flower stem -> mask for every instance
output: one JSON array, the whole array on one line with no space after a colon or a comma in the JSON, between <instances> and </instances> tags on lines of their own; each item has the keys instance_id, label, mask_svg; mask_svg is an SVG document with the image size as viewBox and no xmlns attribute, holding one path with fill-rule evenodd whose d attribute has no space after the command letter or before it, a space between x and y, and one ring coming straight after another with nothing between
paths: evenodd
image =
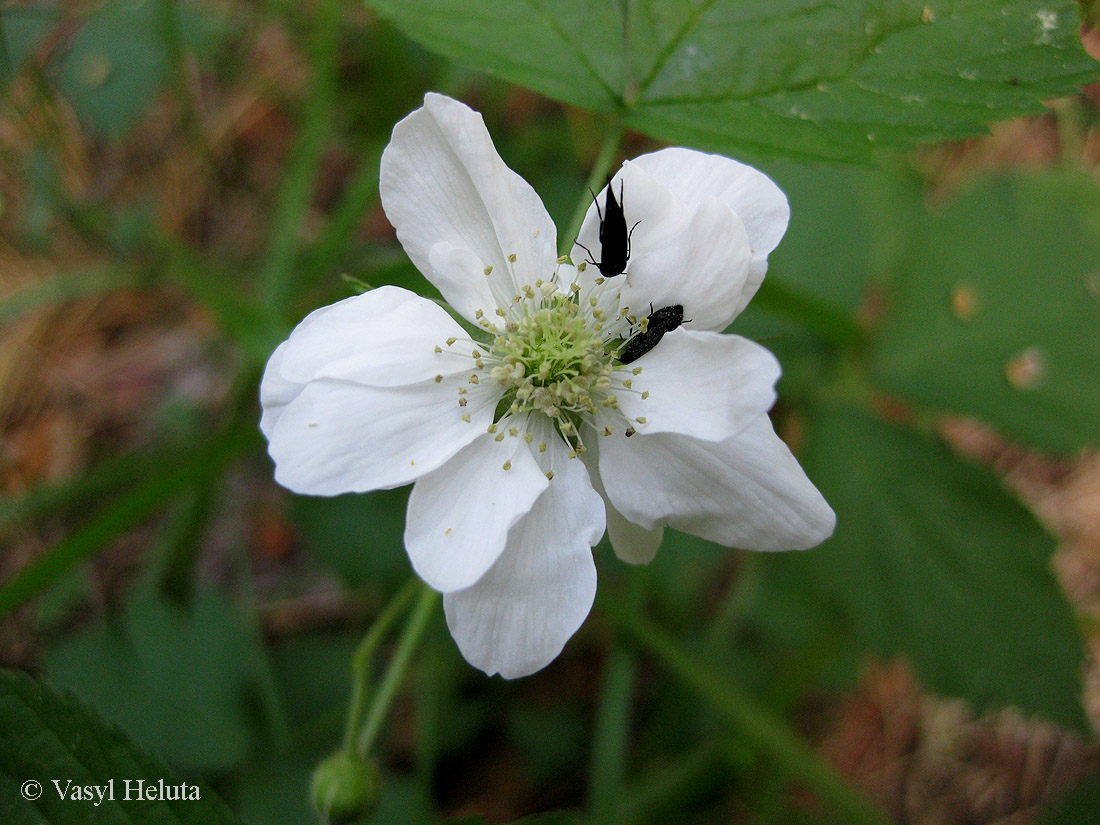
<instances>
[{"instance_id":1,"label":"flower stem","mask_svg":"<svg viewBox=\"0 0 1100 825\"><path fill-rule=\"evenodd\" d=\"M601 598L601 608L608 617L660 660L665 667L710 704L729 722L741 737L792 777L797 778L844 815L844 821L861 825L886 825L890 820L866 800L789 729L784 721L736 690L730 682L685 649L658 627L612 599Z\"/></svg>"},{"instance_id":2,"label":"flower stem","mask_svg":"<svg viewBox=\"0 0 1100 825\"><path fill-rule=\"evenodd\" d=\"M438 593L414 580L395 597L394 602L401 601L394 609L394 617L388 616L390 606L368 634L356 655L355 661L356 673L355 699L349 719L345 748L365 758L371 752L388 713L411 664L412 656L426 629L432 613L439 600ZM375 630L385 618L389 626L418 588L420 593L400 638L396 650L368 707L366 703L366 685L369 679L369 664L371 655L386 628L375 634Z\"/></svg>"},{"instance_id":3,"label":"flower stem","mask_svg":"<svg viewBox=\"0 0 1100 825\"><path fill-rule=\"evenodd\" d=\"M367 711L370 698L371 667L374 654L382 639L407 606L416 592L418 581L415 577L410 579L385 607L373 623L354 654L352 662L353 686L345 732L345 749L349 752L354 752L356 739Z\"/></svg>"},{"instance_id":4,"label":"flower stem","mask_svg":"<svg viewBox=\"0 0 1100 825\"><path fill-rule=\"evenodd\" d=\"M624 132L621 122L616 119L610 123L593 167L565 235L561 237L559 254L568 255L579 232L591 200L590 192L595 191L602 186L617 155Z\"/></svg>"}]
</instances>

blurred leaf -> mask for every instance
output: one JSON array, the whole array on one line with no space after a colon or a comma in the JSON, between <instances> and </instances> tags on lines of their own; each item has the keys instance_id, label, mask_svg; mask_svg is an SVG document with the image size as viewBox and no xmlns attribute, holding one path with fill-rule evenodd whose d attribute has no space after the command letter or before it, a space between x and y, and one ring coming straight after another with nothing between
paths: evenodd
<instances>
[{"instance_id":1,"label":"blurred leaf","mask_svg":"<svg viewBox=\"0 0 1100 825\"><path fill-rule=\"evenodd\" d=\"M108 137L118 136L143 113L165 80L168 64L157 32L155 3L144 0L111 0L86 19L73 40L69 51L61 63L61 86L83 120L95 132Z\"/></svg>"},{"instance_id":2,"label":"blurred leaf","mask_svg":"<svg viewBox=\"0 0 1100 825\"><path fill-rule=\"evenodd\" d=\"M510 738L517 746L528 774L535 783L543 785L568 774L584 759L590 732L586 724L587 720L579 707L556 703L554 707L542 708L518 705L507 708L507 725Z\"/></svg>"},{"instance_id":3,"label":"blurred leaf","mask_svg":"<svg viewBox=\"0 0 1100 825\"><path fill-rule=\"evenodd\" d=\"M525 817L519 820L512 821L509 825L577 825L580 821L579 815L576 812L567 810L559 810Z\"/></svg>"},{"instance_id":4,"label":"blurred leaf","mask_svg":"<svg viewBox=\"0 0 1100 825\"><path fill-rule=\"evenodd\" d=\"M622 111L626 125L662 139L728 153L864 161L876 147L897 147L980 132L985 122L1040 110L1042 99L1068 94L1095 78L1096 65L1079 46L1075 4L1067 1L1007 0L998 3L897 0L876 4L847 0L824 4L805 0L720 0L704 3L599 0L537 1L371 0L370 4L412 38L438 52L570 104L605 112Z\"/></svg>"},{"instance_id":5,"label":"blurred leaf","mask_svg":"<svg viewBox=\"0 0 1100 825\"><path fill-rule=\"evenodd\" d=\"M291 714L293 724L304 725L314 722L335 709L344 711L350 692L352 659L360 640L357 636L314 633L292 639L276 647L272 654L274 671L282 695Z\"/></svg>"},{"instance_id":6,"label":"blurred leaf","mask_svg":"<svg viewBox=\"0 0 1100 825\"><path fill-rule=\"evenodd\" d=\"M78 30L60 66L60 85L81 118L92 131L104 137L119 137L140 117L168 79L169 61L162 34L158 0L109 0L88 15ZM208 12L200 12L182 3L178 9L179 36L188 47L208 54L221 37L222 31Z\"/></svg>"},{"instance_id":7,"label":"blurred leaf","mask_svg":"<svg viewBox=\"0 0 1100 825\"><path fill-rule=\"evenodd\" d=\"M1067 794L1055 802L1036 819L1037 825L1082 825L1089 823L1100 822L1100 774L1094 774L1085 778Z\"/></svg>"},{"instance_id":8,"label":"blurred leaf","mask_svg":"<svg viewBox=\"0 0 1100 825\"><path fill-rule=\"evenodd\" d=\"M848 619L861 642L884 656L904 653L927 685L942 695L965 697L981 709L1010 705L1082 731L1088 731L1080 701L1083 647L1068 604L1047 564L1053 543L1026 510L1011 497L991 474L954 456L945 446L862 413L845 409L821 409L809 423L804 466L839 515L835 536L816 550L765 557L767 578L781 587L785 577L817 590L807 598L824 597Z\"/></svg>"},{"instance_id":9,"label":"blurred leaf","mask_svg":"<svg viewBox=\"0 0 1100 825\"><path fill-rule=\"evenodd\" d=\"M882 332L873 356L874 377L882 387L920 404L980 418L1011 437L1064 454L1100 440L1100 194L1091 175L1049 174L998 179L968 192L923 224L898 261Z\"/></svg>"},{"instance_id":10,"label":"blurred leaf","mask_svg":"<svg viewBox=\"0 0 1100 825\"><path fill-rule=\"evenodd\" d=\"M349 494L331 498L299 497L294 500L293 515L311 549L321 561L331 566L347 587L352 588L368 584L395 584L407 578L409 567L403 544L404 520L408 489L379 491L368 494Z\"/></svg>"},{"instance_id":11,"label":"blurred leaf","mask_svg":"<svg viewBox=\"0 0 1100 825\"><path fill-rule=\"evenodd\" d=\"M6 83L12 74L17 73L33 49L56 22L59 17L55 3L44 2L38 4L19 7L5 6L0 12L0 83Z\"/></svg>"},{"instance_id":12,"label":"blurred leaf","mask_svg":"<svg viewBox=\"0 0 1100 825\"><path fill-rule=\"evenodd\" d=\"M245 702L248 689L253 685L251 638L238 611L226 598L210 591L198 595L187 612L168 602L144 596L130 605L123 620L92 628L72 637L46 655L47 674L89 700L107 719L119 725L142 746L154 750L184 768L202 771L224 771L244 760L254 739Z\"/></svg>"},{"instance_id":13,"label":"blurred leaf","mask_svg":"<svg viewBox=\"0 0 1100 825\"><path fill-rule=\"evenodd\" d=\"M120 731L107 725L78 700L14 671L0 671L0 754L0 819L7 825L84 825L89 822L117 825L139 822L143 825L233 825L239 821L209 788L199 785L199 800L167 801L124 800L124 781L143 779L153 784L178 785L184 780L160 760L137 749ZM70 777L74 785L105 784L114 779L115 797L92 809L91 804L61 799L50 780L58 777L62 784ZM31 778L43 785L41 797L34 803L25 801L19 790L23 783Z\"/></svg>"},{"instance_id":14,"label":"blurred leaf","mask_svg":"<svg viewBox=\"0 0 1100 825\"><path fill-rule=\"evenodd\" d=\"M301 754L271 754L269 759L242 774L238 795L232 800L243 821L248 825L312 825L319 820L310 802L310 779L314 765L305 763Z\"/></svg>"},{"instance_id":15,"label":"blurred leaf","mask_svg":"<svg viewBox=\"0 0 1100 825\"><path fill-rule=\"evenodd\" d=\"M421 825L437 821L438 817L432 809L432 805L421 784L408 778L397 775L387 775L383 783L378 807L362 821L371 825Z\"/></svg>"}]
</instances>

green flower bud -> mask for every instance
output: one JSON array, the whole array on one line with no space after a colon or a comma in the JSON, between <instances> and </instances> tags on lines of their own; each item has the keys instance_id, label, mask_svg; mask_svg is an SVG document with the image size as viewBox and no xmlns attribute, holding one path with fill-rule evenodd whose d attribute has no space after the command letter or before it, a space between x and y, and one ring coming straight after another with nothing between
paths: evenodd
<instances>
[{"instance_id":1,"label":"green flower bud","mask_svg":"<svg viewBox=\"0 0 1100 825\"><path fill-rule=\"evenodd\" d=\"M314 771L311 783L311 796L314 807L331 825L344 825L371 811L377 805L381 783L377 766L373 760L364 760L353 754L341 750L325 758Z\"/></svg>"}]
</instances>

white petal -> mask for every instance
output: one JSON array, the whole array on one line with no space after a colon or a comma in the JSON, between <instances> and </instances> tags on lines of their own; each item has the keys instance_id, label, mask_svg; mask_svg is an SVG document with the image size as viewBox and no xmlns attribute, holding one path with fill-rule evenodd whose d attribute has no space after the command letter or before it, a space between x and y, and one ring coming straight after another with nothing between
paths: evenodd
<instances>
[{"instance_id":1,"label":"white petal","mask_svg":"<svg viewBox=\"0 0 1100 825\"><path fill-rule=\"evenodd\" d=\"M311 382L284 408L268 434L269 452L276 464L275 479L294 492L317 495L332 495L401 486L435 469L479 435L491 424L496 398L489 392L472 387L466 408L458 407L458 389L464 382L462 375L402 386L376 387L324 379ZM462 412L470 413L471 422L461 420Z\"/></svg>"},{"instance_id":2,"label":"white petal","mask_svg":"<svg viewBox=\"0 0 1100 825\"><path fill-rule=\"evenodd\" d=\"M785 444L775 435L767 415L762 415L734 438L721 442L704 442L674 434L638 435L632 438L608 437L600 440L599 464L601 477L611 502L631 521L647 529L663 524L733 547L770 551L804 549L817 545L833 533L835 514L807 477Z\"/></svg>"},{"instance_id":3,"label":"white petal","mask_svg":"<svg viewBox=\"0 0 1100 825\"><path fill-rule=\"evenodd\" d=\"M505 306L519 288L538 279L550 280L556 261L556 230L535 190L506 166L496 151L480 115L456 100L437 94L427 94L422 107L399 122L381 160L380 193L383 206L405 250L419 270L435 284L451 304L472 321L477 308L489 315L499 306ZM433 247L442 242L466 251L483 266L493 266L490 282L498 300L488 305L481 280L487 277L479 268L472 280L455 279L452 271L445 276L435 271L430 258Z\"/></svg>"},{"instance_id":4,"label":"white petal","mask_svg":"<svg viewBox=\"0 0 1100 825\"><path fill-rule=\"evenodd\" d=\"M384 286L314 311L296 327L285 344L281 364L282 378L301 384L320 378L340 379L376 386L393 386L420 382L440 374L447 375L471 369L472 360L456 353L463 349L468 356L471 346L448 348L444 342L451 337L467 338L467 334L440 306L407 290L391 286ZM437 346L444 352L434 352Z\"/></svg>"},{"instance_id":5,"label":"white petal","mask_svg":"<svg viewBox=\"0 0 1100 825\"><path fill-rule=\"evenodd\" d=\"M619 559L630 564L647 564L654 558L663 538L664 528L659 526L654 529L646 529L629 521L615 509L608 499L598 473L598 447L599 439L594 439L592 448L585 456L585 462L593 486L604 500L607 534L613 549Z\"/></svg>"},{"instance_id":6,"label":"white petal","mask_svg":"<svg viewBox=\"0 0 1100 825\"><path fill-rule=\"evenodd\" d=\"M624 213L628 227L634 227L630 239L630 255L626 274L621 276L621 304L637 317L645 317L654 309L676 305L683 306L686 325L699 329L723 330L738 311L752 257L746 229L735 212L719 198L708 195L685 202L635 164L626 163L611 183L617 192L622 188ZM599 216L594 204L590 209L578 239L597 254ZM600 276L595 267L589 267L584 274L589 278ZM597 197L602 204L605 196L602 191Z\"/></svg>"},{"instance_id":7,"label":"white petal","mask_svg":"<svg viewBox=\"0 0 1100 825\"><path fill-rule=\"evenodd\" d=\"M630 366L643 370L631 378L633 391L616 392L621 410L638 433L673 432L709 441L729 439L772 407L776 398L774 386L780 374L780 364L767 349L743 337L712 332L697 332L680 328L664 335L658 345ZM647 398L640 397L643 390L649 393Z\"/></svg>"},{"instance_id":8,"label":"white petal","mask_svg":"<svg viewBox=\"0 0 1100 825\"><path fill-rule=\"evenodd\" d=\"M479 309L489 320L496 320L493 314L493 308L505 304L508 299L495 297L493 293L493 280L484 273L486 266L482 259L468 249L456 247L445 241L435 244L429 251L429 260L432 272L430 279L445 297L450 295L454 309L467 318L475 319Z\"/></svg>"},{"instance_id":9,"label":"white petal","mask_svg":"<svg viewBox=\"0 0 1100 825\"><path fill-rule=\"evenodd\" d=\"M583 462L565 457L565 448L558 440L551 447L553 478L530 512L512 528L504 552L485 576L470 588L445 594L444 603L448 625L465 659L490 675L499 673L506 678L515 678L537 672L555 658L589 613L596 589L596 575L591 549L604 532L604 505L592 486Z\"/></svg>"},{"instance_id":10,"label":"white petal","mask_svg":"<svg viewBox=\"0 0 1100 825\"><path fill-rule=\"evenodd\" d=\"M405 534L405 545L417 574L433 588L445 592L469 587L479 580L498 558L504 548L510 528L527 513L549 483L522 437L509 437L497 442L495 435L485 433L440 467L417 480L409 500Z\"/></svg>"},{"instance_id":11,"label":"white petal","mask_svg":"<svg viewBox=\"0 0 1100 825\"><path fill-rule=\"evenodd\" d=\"M631 564L647 564L652 561L663 540L664 529L661 525L654 529L648 530L628 520L609 503L606 509L608 538L617 557L624 562Z\"/></svg>"},{"instance_id":12,"label":"white petal","mask_svg":"<svg viewBox=\"0 0 1100 825\"><path fill-rule=\"evenodd\" d=\"M260 386L260 398L262 410L260 428L264 435L269 438L287 404L294 400L303 389L302 385L287 380L282 373L282 364L288 342L283 342L278 346L269 359Z\"/></svg>"},{"instance_id":13,"label":"white petal","mask_svg":"<svg viewBox=\"0 0 1100 825\"><path fill-rule=\"evenodd\" d=\"M786 197L774 182L759 170L725 157L672 146L637 158L630 163L643 169L657 181L667 186L675 196L691 206L708 196L716 197L729 206L739 217L746 228L752 251L752 264L737 307L739 313L756 292L766 272L768 255L775 249L787 228L790 211Z\"/></svg>"}]
</instances>

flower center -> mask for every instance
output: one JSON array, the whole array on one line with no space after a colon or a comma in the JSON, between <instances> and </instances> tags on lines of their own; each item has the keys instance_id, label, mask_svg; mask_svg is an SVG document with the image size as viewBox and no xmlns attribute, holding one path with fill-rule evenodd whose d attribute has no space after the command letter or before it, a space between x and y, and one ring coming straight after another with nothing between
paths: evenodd
<instances>
[{"instance_id":1,"label":"flower center","mask_svg":"<svg viewBox=\"0 0 1100 825\"><path fill-rule=\"evenodd\" d=\"M490 354L496 365L491 368L490 375L504 391L497 415L538 411L554 419L563 435L574 433L582 418L611 403L607 390L611 387L612 353L606 350L599 317L585 311L569 296L555 291L535 305L525 304L522 318L509 320L491 345Z\"/></svg>"}]
</instances>

